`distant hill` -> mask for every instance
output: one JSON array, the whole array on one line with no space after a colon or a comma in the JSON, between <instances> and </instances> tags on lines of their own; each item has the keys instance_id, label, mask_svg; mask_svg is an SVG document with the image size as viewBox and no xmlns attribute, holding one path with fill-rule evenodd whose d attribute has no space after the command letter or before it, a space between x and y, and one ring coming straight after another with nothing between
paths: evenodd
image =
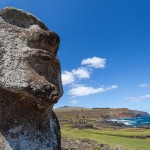
<instances>
[{"instance_id":1,"label":"distant hill","mask_svg":"<svg viewBox=\"0 0 150 150\"><path fill-rule=\"evenodd\" d=\"M114 118L133 118L146 116L150 116L148 113L141 111L135 110L131 110L127 108L92 108L76 107L75 107L66 106L62 107L54 109L54 111L59 119L70 119L75 118L79 116L79 117L86 116L88 118L107 118L105 119Z\"/></svg>"},{"instance_id":2,"label":"distant hill","mask_svg":"<svg viewBox=\"0 0 150 150\"><path fill-rule=\"evenodd\" d=\"M139 117L150 116L150 114L149 114L146 112L136 110L132 110L134 114L135 117Z\"/></svg>"}]
</instances>

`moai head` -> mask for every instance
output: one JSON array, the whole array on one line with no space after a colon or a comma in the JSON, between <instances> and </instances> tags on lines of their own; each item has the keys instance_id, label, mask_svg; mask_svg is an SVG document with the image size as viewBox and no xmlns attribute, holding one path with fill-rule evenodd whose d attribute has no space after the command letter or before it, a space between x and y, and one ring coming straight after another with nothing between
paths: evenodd
<instances>
[{"instance_id":1,"label":"moai head","mask_svg":"<svg viewBox=\"0 0 150 150\"><path fill-rule=\"evenodd\" d=\"M63 94L61 79L60 64L57 54L58 49L60 40L58 35L50 30L38 19L34 16L24 11L13 8L7 8L0 10L0 107L1 109L0 116L4 121L7 117L10 121L12 119L12 115L14 112L14 116L20 114L20 116L27 114L32 111L38 114L41 110L51 110L53 106ZM6 117L1 117L4 113Z\"/></svg>"},{"instance_id":2,"label":"moai head","mask_svg":"<svg viewBox=\"0 0 150 150\"><path fill-rule=\"evenodd\" d=\"M62 86L60 74L60 64L57 55L60 40L57 34L48 30L48 29L42 22L32 15L21 10L17 10L13 8L5 8L0 11L0 89L8 91L19 94L24 97L31 97L31 99L36 99L35 103L36 103L42 107L49 107L49 105L54 105L62 95L63 91L62 90Z\"/></svg>"}]
</instances>

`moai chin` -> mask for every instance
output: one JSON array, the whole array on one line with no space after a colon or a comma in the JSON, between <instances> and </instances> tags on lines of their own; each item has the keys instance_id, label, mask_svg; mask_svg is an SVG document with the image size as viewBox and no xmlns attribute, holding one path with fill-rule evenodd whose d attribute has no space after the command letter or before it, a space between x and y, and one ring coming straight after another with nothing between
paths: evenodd
<instances>
[{"instance_id":1,"label":"moai chin","mask_svg":"<svg viewBox=\"0 0 150 150\"><path fill-rule=\"evenodd\" d=\"M60 63L57 54L58 49L60 40L58 35L47 28L41 21L31 14L21 10L13 8L8 7L0 10L0 149L3 150L60 150L61 146L60 127L56 116L52 110L53 106L59 99L62 96L63 92L61 80Z\"/></svg>"}]
</instances>

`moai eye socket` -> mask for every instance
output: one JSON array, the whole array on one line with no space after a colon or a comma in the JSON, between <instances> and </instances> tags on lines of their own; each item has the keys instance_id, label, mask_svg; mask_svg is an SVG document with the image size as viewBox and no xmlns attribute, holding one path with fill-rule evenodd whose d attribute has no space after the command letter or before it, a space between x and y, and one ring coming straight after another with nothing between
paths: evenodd
<instances>
[{"instance_id":1,"label":"moai eye socket","mask_svg":"<svg viewBox=\"0 0 150 150\"><path fill-rule=\"evenodd\" d=\"M50 52L56 55L57 53L57 52L59 45L60 41L59 37L56 33L52 32L46 31L41 30L37 32L33 30L32 31L30 38L29 36L28 42L28 46L34 48L38 49L42 49Z\"/></svg>"}]
</instances>

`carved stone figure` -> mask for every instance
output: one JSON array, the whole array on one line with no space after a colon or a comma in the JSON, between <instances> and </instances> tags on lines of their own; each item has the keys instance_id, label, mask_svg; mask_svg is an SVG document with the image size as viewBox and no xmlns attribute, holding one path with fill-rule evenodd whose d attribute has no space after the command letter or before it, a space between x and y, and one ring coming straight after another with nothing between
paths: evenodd
<instances>
[{"instance_id":1,"label":"carved stone figure","mask_svg":"<svg viewBox=\"0 0 150 150\"><path fill-rule=\"evenodd\" d=\"M57 118L52 110L53 106L63 94L61 79L60 64L57 54L58 49L60 40L58 35L47 28L41 21L31 14L24 11L9 7L4 9L0 10L0 150L61 150L60 135L60 129L59 124Z\"/></svg>"}]
</instances>

